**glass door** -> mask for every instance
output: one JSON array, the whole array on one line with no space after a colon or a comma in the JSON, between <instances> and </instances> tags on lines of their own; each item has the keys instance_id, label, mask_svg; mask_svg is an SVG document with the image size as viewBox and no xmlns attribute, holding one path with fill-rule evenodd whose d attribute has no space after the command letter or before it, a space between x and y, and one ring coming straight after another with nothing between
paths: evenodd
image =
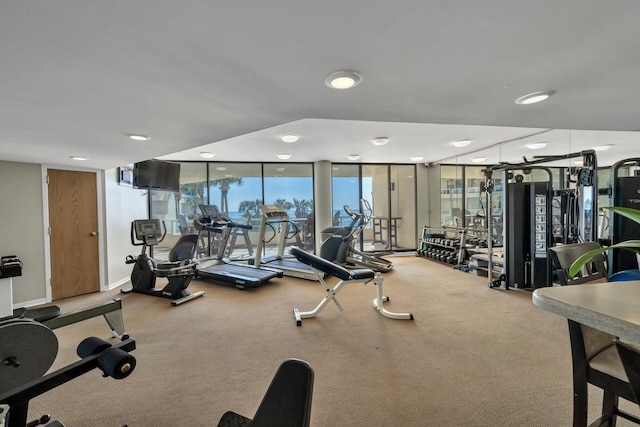
<instances>
[{"instance_id":1,"label":"glass door","mask_svg":"<svg viewBox=\"0 0 640 427\"><path fill-rule=\"evenodd\" d=\"M390 165L390 213L388 221L390 225L387 238L391 245L391 250L400 250L415 249L417 246L416 215L416 181L415 174L416 170L414 165Z\"/></svg>"},{"instance_id":2,"label":"glass door","mask_svg":"<svg viewBox=\"0 0 640 427\"><path fill-rule=\"evenodd\" d=\"M362 197L368 201L371 207L370 218L369 224L363 235L364 250L371 251L384 251L391 250L393 245L392 234L396 234L390 228L390 190L389 169L389 165L362 165L361 181Z\"/></svg>"},{"instance_id":3,"label":"glass door","mask_svg":"<svg viewBox=\"0 0 640 427\"><path fill-rule=\"evenodd\" d=\"M371 206L371 217L369 226L363 235L364 250L383 251L411 250L417 247L416 213L416 194L415 165L362 165L361 185L362 191L362 198L368 200Z\"/></svg>"}]
</instances>

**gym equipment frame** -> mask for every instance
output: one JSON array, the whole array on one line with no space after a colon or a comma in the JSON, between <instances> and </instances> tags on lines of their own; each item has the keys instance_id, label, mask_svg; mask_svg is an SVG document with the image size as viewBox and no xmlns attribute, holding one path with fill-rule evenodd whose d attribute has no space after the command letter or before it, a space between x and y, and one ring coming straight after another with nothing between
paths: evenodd
<instances>
[{"instance_id":1,"label":"gym equipment frame","mask_svg":"<svg viewBox=\"0 0 640 427\"><path fill-rule=\"evenodd\" d=\"M0 320L20 318L33 319L42 323L52 330L102 315L106 321L111 331L112 337L123 340L128 338L125 328L122 313L122 303L120 299L116 298L109 302L93 307L62 315L59 306L48 306L31 309L23 308L13 309L12 277L21 276L22 262L13 255L3 257L0 266ZM8 264L12 268L7 268Z\"/></svg>"},{"instance_id":2,"label":"gym equipment frame","mask_svg":"<svg viewBox=\"0 0 640 427\"><path fill-rule=\"evenodd\" d=\"M0 320L0 342L4 343L0 351L0 425L7 427L16 427L33 426L49 422L50 416L46 415L37 420L27 423L28 409L30 400L96 368L101 370L104 377L108 376L117 379L124 379L133 372L137 361L128 353L136 348L135 341L128 338L114 345L95 337L90 337L82 341L77 348L77 353L81 360L45 375L52 365L56 357L58 349L58 341L52 330L40 323L30 319L14 319ZM62 426L60 422L52 422L52 426Z\"/></svg>"},{"instance_id":3,"label":"gym equipment frame","mask_svg":"<svg viewBox=\"0 0 640 427\"><path fill-rule=\"evenodd\" d=\"M318 280L323 286L327 293L315 309L308 311L300 311L296 305L293 310L297 326L302 326L302 318L308 318L315 317L330 301L334 302L340 311L344 311L335 296L344 285L352 283L361 283L366 284L372 281L376 288L376 293L377 297L373 300L373 306L378 312L384 316L392 319L407 320L414 320L412 313L398 313L387 310L382 303L389 301L389 297L383 295L382 288L383 279L381 273L368 269L357 269L349 270L341 266L296 247L291 247L291 253L300 261L309 265L315 270L319 276ZM341 280L331 289L330 289L322 277L323 273L334 276Z\"/></svg>"},{"instance_id":4,"label":"gym equipment frame","mask_svg":"<svg viewBox=\"0 0 640 427\"><path fill-rule=\"evenodd\" d=\"M308 265L299 261L294 258L289 258L285 257L285 249L287 241L295 236L300 243L302 243L299 237L299 230L296 224L291 221L286 211L281 206L270 204L265 204L261 206L262 216L257 246L254 259L249 261L252 265L274 268L282 271L285 276L294 277L309 280L317 280L317 276ZM275 238L277 245L277 251L275 255L264 256L265 246ZM265 239L267 228L271 228L275 234L269 239ZM288 233L291 228L293 233Z\"/></svg>"},{"instance_id":5,"label":"gym equipment frame","mask_svg":"<svg viewBox=\"0 0 640 427\"><path fill-rule=\"evenodd\" d=\"M579 189L577 196L581 213L578 219L578 232L583 241L592 241L596 236L596 222L591 219L597 209L597 163L594 149L558 156L551 156L543 157L517 164L503 163L483 169L485 176L484 186L487 196L487 202L489 207L494 185L492 177L493 172L500 171L507 173L514 170L529 171L537 165L570 158L583 157L583 166L579 172L577 185ZM549 278L534 278L533 273L536 269L530 268L536 257L547 266L544 275L550 275L551 269L547 255L547 251L552 241L550 197L553 191L549 181L547 189L532 189L533 207L537 210L543 211L548 220L543 230L538 233L534 229L534 234L543 234L539 241L534 239L534 248L531 259L523 259L520 267L512 265L516 255L510 257L508 247L505 256L505 272L496 279L493 275L489 274L489 288L499 287L505 281L505 288L508 289L515 276L507 274L509 271L516 272L523 266L529 268L532 272L528 283L534 283L540 286L547 286L551 283ZM507 200L507 208L516 209L519 203L524 203L525 196L514 190L511 200ZM488 237L488 271L493 273L493 250L492 239ZM487 223L492 224L491 209L487 209ZM537 205L545 196L548 203ZM512 235L511 238L517 240L522 236ZM515 233L515 230L507 230L507 235ZM535 226L539 225L534 218ZM491 236L491 229L489 229L489 236Z\"/></svg>"},{"instance_id":6,"label":"gym equipment frame","mask_svg":"<svg viewBox=\"0 0 640 427\"><path fill-rule=\"evenodd\" d=\"M237 224L222 215L216 205L199 205L203 216L193 222L201 237L206 233L219 234L218 251L217 255L211 254L211 238L209 238L209 257L198 261L196 267L196 277L234 285L239 289L253 288L263 285L273 278L284 276L281 270L229 261L224 255L227 248L231 231L235 228L251 229L251 225Z\"/></svg>"},{"instance_id":7,"label":"gym equipment frame","mask_svg":"<svg viewBox=\"0 0 640 427\"><path fill-rule=\"evenodd\" d=\"M369 223L372 210L369 201L363 198L360 201L360 212L355 212L347 205L343 206L344 210L351 219L351 224L341 227L330 227L323 230L321 235L326 236L321 246L319 255L323 258L349 269L358 268L370 269L375 271L384 273L393 270L393 264L388 260L380 256L362 251L356 248L358 241L363 231Z\"/></svg>"},{"instance_id":8,"label":"gym equipment frame","mask_svg":"<svg viewBox=\"0 0 640 427\"><path fill-rule=\"evenodd\" d=\"M636 209L640 208L640 168L640 158L629 158L615 163L611 168L611 179L610 206L624 207ZM640 225L633 221L619 215L609 213L608 219L611 230L611 245L636 238L640 235ZM638 263L635 252L619 249L614 249L609 252L608 272L610 276L620 271L638 269ZM625 169L629 170L625 176L621 171Z\"/></svg>"}]
</instances>

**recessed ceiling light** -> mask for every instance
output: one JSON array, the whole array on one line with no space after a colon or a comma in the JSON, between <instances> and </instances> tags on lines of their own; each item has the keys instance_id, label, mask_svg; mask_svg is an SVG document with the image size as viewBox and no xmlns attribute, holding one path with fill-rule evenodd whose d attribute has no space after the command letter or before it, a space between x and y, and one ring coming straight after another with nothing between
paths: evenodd
<instances>
[{"instance_id":1,"label":"recessed ceiling light","mask_svg":"<svg viewBox=\"0 0 640 427\"><path fill-rule=\"evenodd\" d=\"M346 157L350 160L358 160L360 159L360 155L356 154L351 154L353 155L349 155Z\"/></svg>"},{"instance_id":2,"label":"recessed ceiling light","mask_svg":"<svg viewBox=\"0 0 640 427\"><path fill-rule=\"evenodd\" d=\"M284 142L289 143L293 143L298 141L299 140L299 136L294 134L285 134L281 136L281 140Z\"/></svg>"},{"instance_id":3,"label":"recessed ceiling light","mask_svg":"<svg viewBox=\"0 0 640 427\"><path fill-rule=\"evenodd\" d=\"M292 156L289 154L279 154L277 157L282 160L285 160L290 158Z\"/></svg>"},{"instance_id":4,"label":"recessed ceiling light","mask_svg":"<svg viewBox=\"0 0 640 427\"><path fill-rule=\"evenodd\" d=\"M77 156L70 156L71 159L78 161L85 161L89 159L83 157Z\"/></svg>"},{"instance_id":5,"label":"recessed ceiling light","mask_svg":"<svg viewBox=\"0 0 640 427\"><path fill-rule=\"evenodd\" d=\"M425 158L422 156L413 156L415 157L411 157L411 161L421 161Z\"/></svg>"},{"instance_id":6,"label":"recessed ceiling light","mask_svg":"<svg viewBox=\"0 0 640 427\"><path fill-rule=\"evenodd\" d=\"M555 91L550 90L548 91L540 91L528 94L521 97L515 100L515 103L521 105L527 105L537 103L543 101L547 99L555 93Z\"/></svg>"},{"instance_id":7,"label":"recessed ceiling light","mask_svg":"<svg viewBox=\"0 0 640 427\"><path fill-rule=\"evenodd\" d=\"M471 142L471 140L467 139L463 139L465 140L459 140L451 143L456 147L463 147L468 146Z\"/></svg>"},{"instance_id":8,"label":"recessed ceiling light","mask_svg":"<svg viewBox=\"0 0 640 427\"><path fill-rule=\"evenodd\" d=\"M150 140L150 137L146 136L147 135L135 134L132 134L128 135L130 139L138 141L145 141Z\"/></svg>"},{"instance_id":9,"label":"recessed ceiling light","mask_svg":"<svg viewBox=\"0 0 640 427\"><path fill-rule=\"evenodd\" d=\"M593 148L596 151L604 151L608 150L614 146L614 144L607 144L603 145L597 146Z\"/></svg>"},{"instance_id":10,"label":"recessed ceiling light","mask_svg":"<svg viewBox=\"0 0 640 427\"><path fill-rule=\"evenodd\" d=\"M542 142L540 143L535 143L527 144L526 147L532 150L542 149L542 148L546 147L547 144Z\"/></svg>"},{"instance_id":11,"label":"recessed ceiling light","mask_svg":"<svg viewBox=\"0 0 640 427\"><path fill-rule=\"evenodd\" d=\"M485 157L477 157L472 159L472 162L476 163L480 163L484 161L485 161Z\"/></svg>"},{"instance_id":12,"label":"recessed ceiling light","mask_svg":"<svg viewBox=\"0 0 640 427\"><path fill-rule=\"evenodd\" d=\"M215 155L214 153L208 152L201 152L199 153L200 157L209 159L214 157Z\"/></svg>"},{"instance_id":13,"label":"recessed ceiling light","mask_svg":"<svg viewBox=\"0 0 640 427\"><path fill-rule=\"evenodd\" d=\"M348 89L357 86L361 82L362 78L357 72L348 70L343 70L341 71L337 71L329 75L325 80L325 84L329 87L333 89Z\"/></svg>"},{"instance_id":14,"label":"recessed ceiling light","mask_svg":"<svg viewBox=\"0 0 640 427\"><path fill-rule=\"evenodd\" d=\"M372 139L372 143L375 145L381 146L386 144L389 142L389 138L387 137L377 137Z\"/></svg>"}]
</instances>

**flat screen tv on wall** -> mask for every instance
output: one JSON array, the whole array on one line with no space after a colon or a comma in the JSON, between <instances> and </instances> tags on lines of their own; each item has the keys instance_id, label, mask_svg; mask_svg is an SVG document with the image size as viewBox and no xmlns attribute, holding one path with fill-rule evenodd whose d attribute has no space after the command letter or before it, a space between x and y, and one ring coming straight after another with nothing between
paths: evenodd
<instances>
[{"instance_id":1,"label":"flat screen tv on wall","mask_svg":"<svg viewBox=\"0 0 640 427\"><path fill-rule=\"evenodd\" d=\"M133 169L133 187L141 189L153 189L166 190L179 192L180 163L156 160L148 160L139 163L135 163Z\"/></svg>"}]
</instances>

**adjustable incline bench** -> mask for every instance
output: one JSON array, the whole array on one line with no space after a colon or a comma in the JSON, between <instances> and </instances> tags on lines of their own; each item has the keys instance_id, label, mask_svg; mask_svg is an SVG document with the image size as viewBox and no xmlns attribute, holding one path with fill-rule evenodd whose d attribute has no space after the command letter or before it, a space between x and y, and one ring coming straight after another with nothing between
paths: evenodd
<instances>
[{"instance_id":1,"label":"adjustable incline bench","mask_svg":"<svg viewBox=\"0 0 640 427\"><path fill-rule=\"evenodd\" d=\"M357 269L349 270L339 265L294 246L290 251L299 261L309 265L317 274L318 278L327 292L327 294L314 310L303 312L299 311L297 306L293 308L297 326L301 326L302 322L302 318L308 318L315 317L330 301L334 302L340 311L344 311L335 297L343 285L350 283L361 283L366 284L372 281L376 287L377 297L373 301L373 307L384 316L392 319L409 320L413 320L413 315L410 313L394 313L384 308L383 303L389 301L388 297L382 295L382 287L383 279L381 273L368 269ZM331 290L327 285L323 278L324 274L336 276L340 280Z\"/></svg>"}]
</instances>

